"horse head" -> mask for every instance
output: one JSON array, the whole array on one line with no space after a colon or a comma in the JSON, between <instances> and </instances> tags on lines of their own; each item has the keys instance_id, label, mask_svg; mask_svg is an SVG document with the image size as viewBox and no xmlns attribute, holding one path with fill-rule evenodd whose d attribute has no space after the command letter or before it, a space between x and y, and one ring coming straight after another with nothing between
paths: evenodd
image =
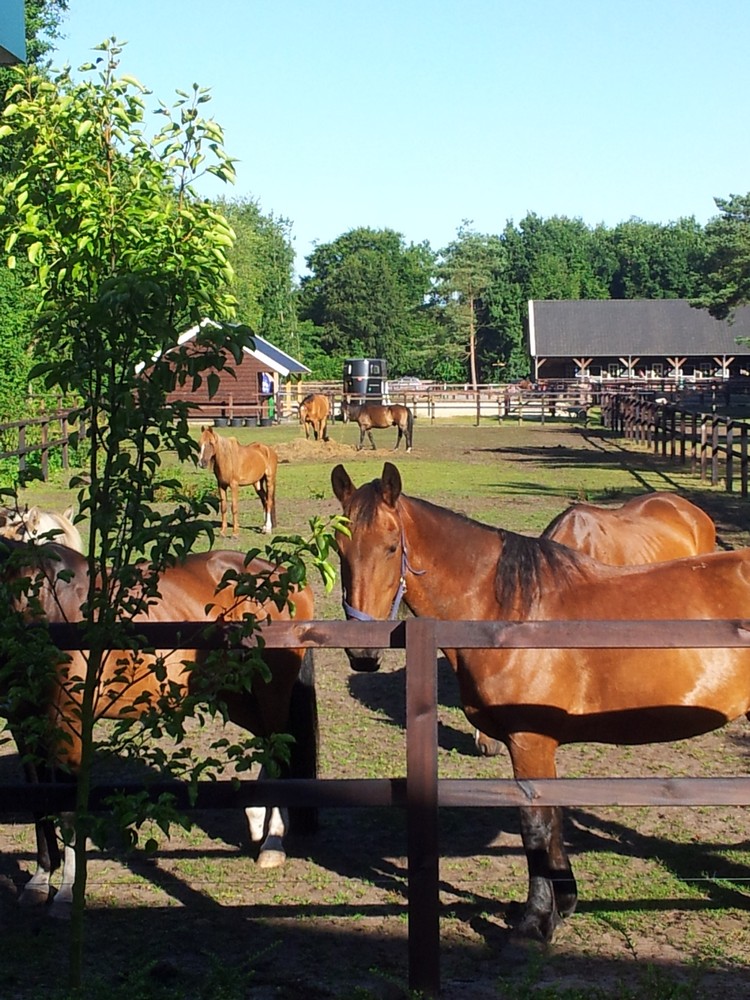
<instances>
[{"instance_id":1,"label":"horse head","mask_svg":"<svg viewBox=\"0 0 750 1000\"><path fill-rule=\"evenodd\" d=\"M214 460L216 448L216 435L212 428L208 427L202 427L199 445L198 466L203 469L210 468Z\"/></svg>"},{"instance_id":2,"label":"horse head","mask_svg":"<svg viewBox=\"0 0 750 1000\"><path fill-rule=\"evenodd\" d=\"M341 567L343 607L347 618L365 621L395 618L403 591L405 553L398 501L401 494L401 478L397 467L386 462L380 479L356 488L343 466L339 464L333 469L331 479L333 490L348 520L349 533L337 532L337 544ZM376 671L381 665L381 650L367 648L345 650L352 668L358 671Z\"/></svg>"}]
</instances>

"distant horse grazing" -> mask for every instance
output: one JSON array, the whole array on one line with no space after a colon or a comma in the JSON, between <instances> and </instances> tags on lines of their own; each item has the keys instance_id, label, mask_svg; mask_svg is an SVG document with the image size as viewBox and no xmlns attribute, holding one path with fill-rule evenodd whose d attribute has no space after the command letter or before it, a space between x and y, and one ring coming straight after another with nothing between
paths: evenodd
<instances>
[{"instance_id":1,"label":"distant horse grazing","mask_svg":"<svg viewBox=\"0 0 750 1000\"><path fill-rule=\"evenodd\" d=\"M314 440L320 440L325 441L329 440L327 432L327 423L330 413L330 407L328 398L321 394L310 394L303 399L299 407L299 417L300 423L304 428L306 439L309 439L310 429L312 430Z\"/></svg>"},{"instance_id":2,"label":"distant horse grazing","mask_svg":"<svg viewBox=\"0 0 750 1000\"><path fill-rule=\"evenodd\" d=\"M41 510L37 505L22 511L11 508L0 508L0 537L14 539L20 541L33 541L39 543L51 541L68 546L78 552L83 553L83 542L79 531L72 520L74 508L70 506L61 514Z\"/></svg>"},{"instance_id":3,"label":"distant horse grazing","mask_svg":"<svg viewBox=\"0 0 750 1000\"><path fill-rule=\"evenodd\" d=\"M221 517L221 536L227 536L227 490L231 489L233 537L239 537L239 487L252 484L263 506L265 517L262 533L270 533L276 525L275 497L278 456L274 449L261 443L243 445L234 437L220 437L212 428L202 427L198 463L199 467L212 469L216 477L219 490Z\"/></svg>"},{"instance_id":4,"label":"distant horse grazing","mask_svg":"<svg viewBox=\"0 0 750 1000\"><path fill-rule=\"evenodd\" d=\"M379 479L356 488L341 464L332 471L332 486L348 520L348 534L337 534L345 616L365 620L394 618L400 597L414 614L440 620L531 621L747 619L750 609L750 549L716 553L633 567L611 567L546 538L531 538L485 525L441 507L403 494L399 469L387 462ZM456 673L464 712L471 724L507 746L516 780L556 778L556 750L563 744L590 742L631 745L676 741L712 731L750 711L750 648L660 648L657 664L653 650L638 648L496 648L443 650ZM558 923L576 909L577 888L564 843L562 808L533 805L521 807L521 834L528 867L528 897L517 918L518 933L550 941ZM353 669L373 671L380 666L380 651L366 648L347 650Z\"/></svg>"},{"instance_id":5,"label":"distant horse grazing","mask_svg":"<svg viewBox=\"0 0 750 1000\"><path fill-rule=\"evenodd\" d=\"M357 449L362 450L365 434L367 434L373 450L376 448L371 429L383 429L393 426L397 427L398 433L394 450L398 448L402 438L405 437L406 452L410 452L412 448L414 418L411 410L403 404L385 405L370 403L355 404L342 401L342 412L343 422L354 421L359 425L360 437Z\"/></svg>"},{"instance_id":6,"label":"distant horse grazing","mask_svg":"<svg viewBox=\"0 0 750 1000\"><path fill-rule=\"evenodd\" d=\"M573 504L553 519L541 536L573 548L609 565L639 565L713 552L716 546L716 532L714 523L708 514L678 494L667 492L656 492L632 498L618 508L605 508L585 503ZM494 756L500 752L501 744L476 730L475 743L482 756Z\"/></svg>"},{"instance_id":7,"label":"distant horse grazing","mask_svg":"<svg viewBox=\"0 0 750 1000\"><path fill-rule=\"evenodd\" d=\"M317 777L317 711L313 663L309 649L263 649L263 659L269 671L268 679L255 673L250 690L233 685L221 695L231 721L256 736L266 737L284 732L294 736L289 764L280 765L282 777ZM268 562L255 558L245 567L245 555L231 550L188 555L183 562L168 567L158 578L158 597L145 596L135 621L182 622L239 621L249 612L259 620L289 621L293 610L286 606L280 611L273 602L260 605L237 589L236 577L227 587L220 586L226 574L247 574L279 580L279 572ZM199 690L204 680L215 683L225 662L204 650L190 649L190 639L182 635L183 648L158 651L156 655L111 650L106 656L100 675L95 706L96 718L121 718L125 712L135 716L169 703L176 707L185 694ZM39 598L43 620L50 622L78 622L88 593L87 560L66 547L51 545L39 550L29 544L6 541L0 547L0 574L43 579ZM60 665L47 710L55 732L49 754L52 765L62 765L75 775L82 759L78 721L86 660L81 652L71 651L67 662ZM262 867L279 866L285 858L282 840L287 822L283 812L274 808L264 824L265 809L246 809L251 839L261 844L257 863ZM39 840L38 869L24 891L26 905L48 900L51 873L60 865L59 851ZM66 916L75 875L74 851L67 845L64 854L63 883L54 900L55 915ZM313 619L314 605L311 588L292 590L290 600L296 619ZM293 817L300 832L311 832L317 822L316 810L300 809ZM22 559L22 568L9 569L9 556Z\"/></svg>"}]
</instances>

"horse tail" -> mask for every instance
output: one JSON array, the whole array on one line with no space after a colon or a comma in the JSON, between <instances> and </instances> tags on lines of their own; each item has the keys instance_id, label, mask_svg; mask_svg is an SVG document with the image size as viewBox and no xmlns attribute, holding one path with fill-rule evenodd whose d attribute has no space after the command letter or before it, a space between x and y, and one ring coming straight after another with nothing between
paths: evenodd
<instances>
[{"instance_id":1,"label":"horse tail","mask_svg":"<svg viewBox=\"0 0 750 1000\"><path fill-rule=\"evenodd\" d=\"M410 449L412 446L414 417L412 411L407 407L407 445Z\"/></svg>"},{"instance_id":2,"label":"horse tail","mask_svg":"<svg viewBox=\"0 0 750 1000\"><path fill-rule=\"evenodd\" d=\"M288 774L289 778L315 779L318 775L318 761L319 739L318 712L313 653L312 649L306 649L302 661L300 672L292 690L290 702L288 729L295 741L291 747ZM290 827L294 833L311 834L318 830L318 810L314 807L296 807L290 811Z\"/></svg>"}]
</instances>

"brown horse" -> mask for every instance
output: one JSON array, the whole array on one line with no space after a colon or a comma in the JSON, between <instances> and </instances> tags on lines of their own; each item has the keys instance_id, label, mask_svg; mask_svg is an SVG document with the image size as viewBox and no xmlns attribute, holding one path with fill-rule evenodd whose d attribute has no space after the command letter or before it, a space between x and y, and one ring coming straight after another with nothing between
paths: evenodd
<instances>
[{"instance_id":1,"label":"brown horse","mask_svg":"<svg viewBox=\"0 0 750 1000\"><path fill-rule=\"evenodd\" d=\"M238 583L242 576L278 580L279 572L268 562L255 558L246 565L244 554L230 550L188 555L182 562L166 568L158 578L158 597L143 595L135 621L176 622L240 621L249 613L260 621L314 618L314 601L310 587L292 590L289 605L280 610L272 600L259 606ZM294 737L289 764L282 766L282 777L317 777L317 713L313 663L309 650L295 649L264 649L263 658L269 672L267 678L255 673L251 688L234 686L220 695L231 721L256 736L266 737L287 732ZM158 651L156 655L110 650L99 673L95 710L96 719L115 719L178 706L185 694L198 692L206 679L211 684L224 663L204 650L190 649L188 638L183 648ZM9 579L8 554L20 553L25 569L11 571L42 580L37 613L48 622L81 621L81 607L88 597L87 561L67 547L50 544L43 549L6 541L1 548L5 580ZM81 690L86 669L84 654L73 651L59 668L48 710L55 736L49 754L52 766L60 765L75 775L81 759L79 728ZM257 863L262 867L276 867L285 861L283 846L286 818L280 810L246 809L251 839L261 843ZM39 855L37 871L25 889L26 903L47 901L52 871L59 865L59 852L45 847L38 828ZM74 851L67 845L64 852L63 883L54 900L56 916L65 916L70 904L75 872ZM297 827L308 833L315 827L317 815L310 809L296 812Z\"/></svg>"},{"instance_id":2,"label":"brown horse","mask_svg":"<svg viewBox=\"0 0 750 1000\"><path fill-rule=\"evenodd\" d=\"M403 495L399 469L386 462L380 479L356 488L341 464L332 470L332 487L348 518L350 535L337 535L346 615L366 620L394 617L400 595L414 614L442 620L619 620L744 619L750 611L750 549L712 554L635 567L610 567L546 538L531 538L485 525L428 502ZM750 648L660 649L658 669L650 649L549 649L444 649L458 679L462 705L470 723L506 745L516 779L555 778L558 746L580 742L631 744L674 741L710 731L750 711ZM529 892L517 922L518 932L549 941L560 919L574 912L578 893L564 844L561 808L529 805L521 808L521 830L529 874ZM376 670L381 660L378 650L348 650L353 669Z\"/></svg>"},{"instance_id":3,"label":"brown horse","mask_svg":"<svg viewBox=\"0 0 750 1000\"><path fill-rule=\"evenodd\" d=\"M606 508L584 503L573 504L555 518L543 532L543 536L583 552L600 561L612 565L630 565L666 561L676 558L713 552L716 546L716 527L708 514L678 494L667 492L655 492L632 498L618 508Z\"/></svg>"},{"instance_id":4,"label":"brown horse","mask_svg":"<svg viewBox=\"0 0 750 1000\"><path fill-rule=\"evenodd\" d=\"M667 492L656 492L632 498L618 508L605 508L585 503L573 504L554 518L544 531L542 536L573 548L609 565L637 565L714 552L716 545L716 532L714 522L705 512L678 494ZM476 730L474 740L482 756L496 756L501 750L501 743Z\"/></svg>"},{"instance_id":5,"label":"brown horse","mask_svg":"<svg viewBox=\"0 0 750 1000\"><path fill-rule=\"evenodd\" d=\"M311 428L314 440L328 441L327 424L330 413L330 407L328 398L321 394L310 394L303 399L299 407L299 417L300 423L304 428L306 439L309 439Z\"/></svg>"},{"instance_id":6,"label":"brown horse","mask_svg":"<svg viewBox=\"0 0 750 1000\"><path fill-rule=\"evenodd\" d=\"M265 516L262 533L270 533L276 525L275 497L278 456L274 449L264 444L258 443L243 445L234 437L220 437L212 428L202 427L198 460L199 467L212 469L216 477L219 490L221 517L221 536L227 536L227 490L231 489L233 537L239 537L239 487L252 484L262 504Z\"/></svg>"},{"instance_id":7,"label":"brown horse","mask_svg":"<svg viewBox=\"0 0 750 1000\"><path fill-rule=\"evenodd\" d=\"M357 449L362 450L365 434L367 434L373 450L376 448L371 429L384 429L395 425L398 430L397 438L394 450L398 448L402 438L405 437L406 452L410 452L412 448L414 418L411 410L403 404L385 405L371 403L355 404L343 400L342 405L342 414L343 422L353 421L358 424L360 435Z\"/></svg>"}]
</instances>

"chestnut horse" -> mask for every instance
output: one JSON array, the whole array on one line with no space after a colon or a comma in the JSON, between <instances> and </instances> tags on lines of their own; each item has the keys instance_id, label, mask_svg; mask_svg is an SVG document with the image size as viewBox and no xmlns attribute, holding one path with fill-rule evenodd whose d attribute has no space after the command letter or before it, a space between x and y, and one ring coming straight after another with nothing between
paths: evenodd
<instances>
[{"instance_id":1,"label":"chestnut horse","mask_svg":"<svg viewBox=\"0 0 750 1000\"><path fill-rule=\"evenodd\" d=\"M212 470L216 477L219 490L221 518L221 536L227 536L227 491L231 489L233 537L239 537L239 487L252 484L262 504L264 512L264 523L261 529L262 533L270 533L276 525L275 497L278 456L274 449L262 443L243 445L235 438L218 436L212 428L203 427L199 443L198 466Z\"/></svg>"},{"instance_id":2,"label":"chestnut horse","mask_svg":"<svg viewBox=\"0 0 750 1000\"><path fill-rule=\"evenodd\" d=\"M356 488L341 464L332 470L332 487L346 514L350 534L337 534L345 615L364 620L394 618L401 596L413 614L443 620L619 620L744 619L750 612L750 549L716 553L642 566L611 567L546 538L532 538L482 524L447 509L403 494L399 469L387 462L379 479ZM587 742L634 744L676 741L713 730L750 711L750 648L674 648L660 650L658 667L651 649L547 649L444 649L458 679L462 707L471 724L507 746L516 780L556 777L556 750L563 744ZM521 832L529 874L528 897L517 920L518 932L549 941L560 919L574 912L578 891L564 844L562 808L530 805L521 808ZM380 664L380 650L347 650L353 669L376 670Z\"/></svg>"},{"instance_id":3,"label":"chestnut horse","mask_svg":"<svg viewBox=\"0 0 750 1000\"><path fill-rule=\"evenodd\" d=\"M638 565L713 552L716 546L716 532L714 523L708 514L678 494L667 492L656 492L632 498L618 508L605 508L585 503L573 504L554 518L541 535L573 548L609 565ZM501 744L476 730L474 742L483 756L495 756L501 751Z\"/></svg>"},{"instance_id":4,"label":"chestnut horse","mask_svg":"<svg viewBox=\"0 0 750 1000\"><path fill-rule=\"evenodd\" d=\"M403 436L407 452L412 451L414 417L411 410L406 406L401 404L385 405L370 403L354 404L343 400L342 405L342 414L343 422L353 421L358 424L360 435L357 451L362 449L365 436L367 433L373 450L376 448L371 429L383 429L393 426L397 426L398 432L394 450L398 448Z\"/></svg>"},{"instance_id":5,"label":"chestnut horse","mask_svg":"<svg viewBox=\"0 0 750 1000\"><path fill-rule=\"evenodd\" d=\"M300 423L304 428L306 440L309 438L311 428L314 440L328 441L327 424L330 413L330 407L328 398L321 394L310 394L303 399L299 407L299 417Z\"/></svg>"},{"instance_id":6,"label":"chestnut horse","mask_svg":"<svg viewBox=\"0 0 750 1000\"><path fill-rule=\"evenodd\" d=\"M240 621L249 613L260 621L314 618L314 603L311 588L294 589L281 611L272 600L260 605L249 596L241 578L279 580L279 572L268 562L255 558L245 565L245 555L231 550L188 555L183 561L170 566L158 576L158 596L131 594L140 607L133 620L153 622L187 622ZM288 733L294 737L289 762L280 768L283 777L317 777L318 733L313 661L309 649L263 649L263 659L269 675L255 674L251 688L234 686L219 694L230 721L259 737ZM232 664L204 650L194 650L183 637L183 648L160 651L155 655L125 651L108 651L99 675L95 707L96 718L119 718L178 707L183 695L199 693L205 682L212 683L224 665L232 672ZM67 547L50 544L41 549L5 540L0 547L4 582L22 575L42 582L35 615L48 622L80 622L82 606L88 598L87 560ZM47 709L54 734L49 752L50 764L75 775L82 755L77 723L86 662L83 653L72 651L57 669ZM251 840L259 844L258 865L273 868L285 862L283 842L287 811L254 807L246 810ZM60 863L59 850L49 842L49 833L37 824L38 868L24 891L26 904L47 901L51 876ZM54 916L67 916L76 872L73 849L64 847L63 882L54 899ZM312 832L318 819L315 810L295 810L296 827L303 832ZM24 567L10 570L9 555Z\"/></svg>"}]
</instances>

